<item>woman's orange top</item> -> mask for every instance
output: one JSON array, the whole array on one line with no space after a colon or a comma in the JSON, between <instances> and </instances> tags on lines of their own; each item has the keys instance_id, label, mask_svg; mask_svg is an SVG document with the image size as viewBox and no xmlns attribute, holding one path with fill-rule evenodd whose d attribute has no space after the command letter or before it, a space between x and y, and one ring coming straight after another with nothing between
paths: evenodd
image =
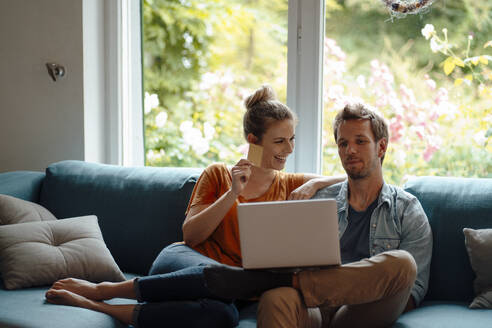
<instances>
[{"instance_id":1,"label":"woman's orange top","mask_svg":"<svg viewBox=\"0 0 492 328\"><path fill-rule=\"evenodd\" d=\"M224 264L235 266L242 266L242 260L239 241L239 236L237 216L237 203L286 200L291 192L304 183L304 174L295 174L276 171L277 173L269 189L261 196L257 198L247 200L240 196L238 198L214 232L203 242L192 248L204 255ZM230 171L225 164L216 163L207 167L201 175L195 186L189 202L187 213L192 206L212 204L232 187L232 179Z\"/></svg>"}]
</instances>

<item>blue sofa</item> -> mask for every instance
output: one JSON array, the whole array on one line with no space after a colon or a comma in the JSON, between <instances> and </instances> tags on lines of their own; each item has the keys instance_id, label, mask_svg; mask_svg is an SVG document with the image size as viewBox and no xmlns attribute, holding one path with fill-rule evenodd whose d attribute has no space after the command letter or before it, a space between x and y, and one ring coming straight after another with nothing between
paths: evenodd
<instances>
[{"instance_id":1,"label":"blue sofa","mask_svg":"<svg viewBox=\"0 0 492 328\"><path fill-rule=\"evenodd\" d=\"M182 240L181 226L189 197L201 170L193 168L128 168L75 161L65 161L51 164L45 172L15 171L0 174L0 193L39 203L48 209L59 219L92 214L97 215L104 239L115 260L128 278L146 274L155 257L163 247L173 242ZM474 277L465 248L462 228L467 227L476 229L492 227L492 179L476 179L421 177L407 182L405 189L419 198L427 214L433 230L434 244L429 291L421 307L400 317L394 327L492 327L492 310L471 310L467 307L473 296L472 284ZM0 327L48 327L52 328L123 327L121 323L104 314L78 308L48 304L44 299L44 294L49 286L7 291L0 282ZM256 327L254 303L240 309L240 327ZM129 300L115 299L112 303L125 303Z\"/></svg>"}]
</instances>

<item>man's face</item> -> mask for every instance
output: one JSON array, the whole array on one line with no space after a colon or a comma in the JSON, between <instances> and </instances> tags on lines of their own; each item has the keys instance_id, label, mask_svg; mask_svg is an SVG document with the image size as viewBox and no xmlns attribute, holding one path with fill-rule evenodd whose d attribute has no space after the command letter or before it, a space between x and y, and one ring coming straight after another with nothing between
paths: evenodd
<instances>
[{"instance_id":1,"label":"man's face","mask_svg":"<svg viewBox=\"0 0 492 328\"><path fill-rule=\"evenodd\" d=\"M386 150L386 139L381 139L377 143L371 129L371 125L369 120L349 120L343 122L340 126L337 133L338 137L337 143L338 147L338 152L343 166L348 176L352 179L362 179L370 176L376 170L381 168L381 158L384 154Z\"/></svg>"}]
</instances>

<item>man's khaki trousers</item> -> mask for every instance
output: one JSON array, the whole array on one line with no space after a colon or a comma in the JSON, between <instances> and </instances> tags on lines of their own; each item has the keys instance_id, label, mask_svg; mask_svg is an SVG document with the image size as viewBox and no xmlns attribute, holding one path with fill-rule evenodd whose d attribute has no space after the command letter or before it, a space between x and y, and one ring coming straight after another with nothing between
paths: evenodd
<instances>
[{"instance_id":1,"label":"man's khaki trousers","mask_svg":"<svg viewBox=\"0 0 492 328\"><path fill-rule=\"evenodd\" d=\"M300 327L304 328L339 327L385 327L391 325L405 309L416 277L416 264L411 254L402 250L391 250L360 261L330 268L311 271L302 271L298 274L299 282L299 290L289 287L283 287L270 290L264 293L260 300L257 317L258 328L273 328Z\"/></svg>"}]
</instances>

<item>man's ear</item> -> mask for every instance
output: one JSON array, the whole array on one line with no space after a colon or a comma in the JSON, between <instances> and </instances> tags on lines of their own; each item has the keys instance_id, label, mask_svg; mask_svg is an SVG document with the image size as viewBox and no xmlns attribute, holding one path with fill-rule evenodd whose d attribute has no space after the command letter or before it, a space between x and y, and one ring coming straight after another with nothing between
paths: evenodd
<instances>
[{"instance_id":1,"label":"man's ear","mask_svg":"<svg viewBox=\"0 0 492 328\"><path fill-rule=\"evenodd\" d=\"M256 144L258 141L258 139L254 134L250 133L247 135L247 139L248 143Z\"/></svg>"},{"instance_id":2,"label":"man's ear","mask_svg":"<svg viewBox=\"0 0 492 328\"><path fill-rule=\"evenodd\" d=\"M378 141L378 157L381 158L385 155L387 149L388 143L386 138L383 138Z\"/></svg>"}]
</instances>

